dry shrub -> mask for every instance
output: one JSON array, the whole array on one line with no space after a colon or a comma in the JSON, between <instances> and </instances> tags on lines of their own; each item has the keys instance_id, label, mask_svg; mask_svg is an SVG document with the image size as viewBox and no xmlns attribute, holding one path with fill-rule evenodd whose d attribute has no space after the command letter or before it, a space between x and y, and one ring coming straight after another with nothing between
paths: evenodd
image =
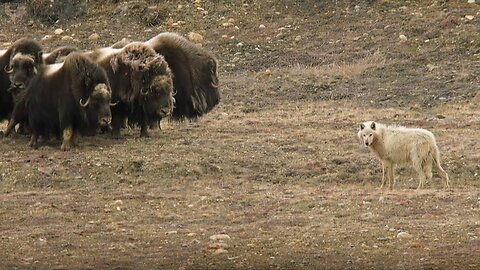
<instances>
[{"instance_id":1,"label":"dry shrub","mask_svg":"<svg viewBox=\"0 0 480 270\"><path fill-rule=\"evenodd\" d=\"M29 11L32 16L45 23L53 24L59 20L65 21L82 16L86 13L86 7L85 0L71 0L67 1L61 0L27 0L27 6Z\"/></svg>"}]
</instances>

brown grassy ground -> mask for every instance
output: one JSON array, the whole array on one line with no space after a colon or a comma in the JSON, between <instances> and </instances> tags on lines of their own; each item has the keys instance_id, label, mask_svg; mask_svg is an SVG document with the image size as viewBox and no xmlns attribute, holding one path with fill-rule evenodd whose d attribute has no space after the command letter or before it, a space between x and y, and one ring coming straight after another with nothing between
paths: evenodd
<instances>
[{"instance_id":1,"label":"brown grassy ground","mask_svg":"<svg viewBox=\"0 0 480 270\"><path fill-rule=\"evenodd\" d=\"M82 139L79 147L69 152L59 152L59 143L54 141L34 152L27 145L28 137L2 138L0 147L0 268L231 269L478 269L480 265L480 148L478 131L480 127L479 61L480 57L480 5L457 1L384 1L265 1L183 2L158 4L158 10L168 9L170 14L159 26L151 27L142 23L144 2L90 3L85 15L76 21L50 26L37 22L27 27L22 20L12 22L2 13L0 42L8 42L25 35L40 39L60 27L77 39L72 43L84 49L107 45L129 35L131 39L144 40L162 31L197 32L205 36L204 46L219 57L223 101L214 111L198 121L188 123L162 122L162 130L152 130L152 138L140 139L138 130L126 130L125 140L115 141L104 135ZM397 185L394 191L380 190L381 165L356 139L357 124L370 118L385 123L427 128L436 135L444 166L452 181L453 189L443 190L438 175L421 191L415 192L417 180L411 168L397 169ZM208 238L216 234L230 235L223 245L227 253L215 254L221 244ZM48 48L70 43L55 37L41 43ZM129 6L129 17L114 13L118 6ZM94 31L103 37L97 42L86 39ZM231 18L234 26L221 26ZM410 237L396 237L406 231ZM473 20L466 19L465 15L475 15ZM0 4L9 7L23 4ZM181 19L179 26L171 25Z\"/></svg>"}]
</instances>

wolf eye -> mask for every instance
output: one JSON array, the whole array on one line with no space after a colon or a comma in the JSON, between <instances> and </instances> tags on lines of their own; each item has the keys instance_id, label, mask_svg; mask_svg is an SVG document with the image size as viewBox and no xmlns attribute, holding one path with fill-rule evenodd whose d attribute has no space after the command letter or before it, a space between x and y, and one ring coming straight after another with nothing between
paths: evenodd
<instances>
[{"instance_id":1,"label":"wolf eye","mask_svg":"<svg viewBox=\"0 0 480 270\"><path fill-rule=\"evenodd\" d=\"M369 134L369 137L373 136L373 134Z\"/></svg>"}]
</instances>

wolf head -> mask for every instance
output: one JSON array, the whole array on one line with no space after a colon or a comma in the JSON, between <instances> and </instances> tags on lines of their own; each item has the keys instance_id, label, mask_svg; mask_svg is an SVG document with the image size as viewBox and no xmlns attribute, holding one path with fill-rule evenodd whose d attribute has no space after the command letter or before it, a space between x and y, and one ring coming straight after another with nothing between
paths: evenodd
<instances>
[{"instance_id":1,"label":"wolf head","mask_svg":"<svg viewBox=\"0 0 480 270\"><path fill-rule=\"evenodd\" d=\"M358 138L362 141L365 146L366 147L371 146L374 141L376 135L377 129L377 125L376 123L372 121L368 121L361 124L358 133Z\"/></svg>"}]
</instances>

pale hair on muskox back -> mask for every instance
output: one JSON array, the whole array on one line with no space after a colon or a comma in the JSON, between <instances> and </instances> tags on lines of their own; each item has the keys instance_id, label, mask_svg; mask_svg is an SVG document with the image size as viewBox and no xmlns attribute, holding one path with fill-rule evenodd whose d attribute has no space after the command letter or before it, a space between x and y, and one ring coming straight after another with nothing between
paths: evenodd
<instances>
[{"instance_id":1,"label":"pale hair on muskox back","mask_svg":"<svg viewBox=\"0 0 480 270\"><path fill-rule=\"evenodd\" d=\"M373 121L369 121L361 124L357 135L364 145L372 151L382 163L383 169L381 189L384 185L386 179L391 190L395 184L394 171L395 166L400 164L411 163L418 175L419 181L417 189L424 187L426 179L432 180L432 165L435 165L436 169L440 176L444 181L445 187L449 188L449 179L448 175L443 169L440 164L440 153L434 136L430 131L419 128L410 128L399 126L387 126Z\"/></svg>"}]
</instances>

